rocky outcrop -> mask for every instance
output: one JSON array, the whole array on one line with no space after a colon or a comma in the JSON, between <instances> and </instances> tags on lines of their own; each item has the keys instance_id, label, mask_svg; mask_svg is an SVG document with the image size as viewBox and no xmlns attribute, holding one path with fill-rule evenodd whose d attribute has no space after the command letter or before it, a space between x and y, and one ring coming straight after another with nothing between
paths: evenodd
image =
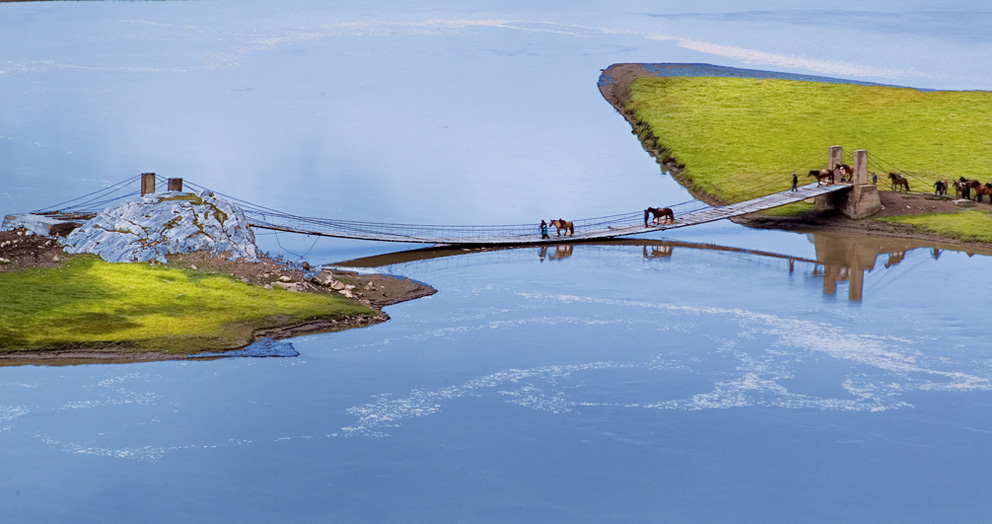
<instances>
[{"instance_id":1,"label":"rocky outcrop","mask_svg":"<svg viewBox=\"0 0 992 524\"><path fill-rule=\"evenodd\" d=\"M233 260L256 262L259 257L252 232L240 208L209 193L200 194L170 192L151 195L104 210L94 218L87 221L60 240L68 253L93 253L110 262L141 262L153 260L165 263L168 255L201 251L213 254L223 254Z\"/></svg>"}]
</instances>

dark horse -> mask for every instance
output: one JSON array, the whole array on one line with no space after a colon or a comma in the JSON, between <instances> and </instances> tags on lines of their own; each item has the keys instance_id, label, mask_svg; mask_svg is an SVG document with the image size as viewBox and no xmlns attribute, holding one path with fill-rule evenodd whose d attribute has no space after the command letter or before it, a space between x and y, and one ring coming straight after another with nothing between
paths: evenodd
<instances>
[{"instance_id":1,"label":"dark horse","mask_svg":"<svg viewBox=\"0 0 992 524\"><path fill-rule=\"evenodd\" d=\"M834 184L834 173L832 170L824 169L820 169L818 170L810 170L808 176L815 177L817 180L817 187Z\"/></svg>"},{"instance_id":2,"label":"dark horse","mask_svg":"<svg viewBox=\"0 0 992 524\"><path fill-rule=\"evenodd\" d=\"M895 173L890 172L889 177L892 185L891 186L892 191L895 191L899 188L904 188L907 193L910 191L908 180L903 175Z\"/></svg>"},{"instance_id":3,"label":"dark horse","mask_svg":"<svg viewBox=\"0 0 992 524\"><path fill-rule=\"evenodd\" d=\"M969 180L964 178L965 177L960 177L959 180L953 183L957 197L965 198L966 199L970 199L971 185Z\"/></svg>"},{"instance_id":4,"label":"dark horse","mask_svg":"<svg viewBox=\"0 0 992 524\"><path fill-rule=\"evenodd\" d=\"M573 223L559 218L560 219L552 220L551 219L550 224L556 228L556 236L559 237L561 236L563 230L565 231L567 236L574 235L574 227Z\"/></svg>"},{"instance_id":5,"label":"dark horse","mask_svg":"<svg viewBox=\"0 0 992 524\"><path fill-rule=\"evenodd\" d=\"M674 223L675 220L673 210L667 207L661 208L648 207L644 212L644 223L645 227L648 227L648 220L649 214L653 216L653 224L661 224L662 219L664 219L666 223Z\"/></svg>"}]
</instances>

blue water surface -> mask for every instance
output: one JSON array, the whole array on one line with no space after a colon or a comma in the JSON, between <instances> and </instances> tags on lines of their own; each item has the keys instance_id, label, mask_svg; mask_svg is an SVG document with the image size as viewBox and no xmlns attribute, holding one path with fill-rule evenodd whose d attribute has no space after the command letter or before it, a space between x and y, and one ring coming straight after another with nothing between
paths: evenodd
<instances>
[{"instance_id":1,"label":"blue water surface","mask_svg":"<svg viewBox=\"0 0 992 524\"><path fill-rule=\"evenodd\" d=\"M822 240L798 233L752 230L724 221L626 243L472 252L369 268L430 283L437 295L385 308L392 320L366 328L289 340L299 356L80 366L0 368L0 523L12 522L302 522L743 522L988 522L992 513L990 468L992 363L983 316L991 303L983 287L991 266L987 255L911 246L880 249L857 294L850 269L817 264ZM601 69L618 62L697 63L935 89L991 89L990 9L982 3L846 2L818 6L789 1L687 4L572 2L568 9L532 2L377 5L360 2L0 2L0 212L39 209L143 172L180 177L255 203L301 215L384 222L452 224L532 223L544 218L601 216L692 199L657 167L596 88ZM332 263L404 248L391 245L270 234L258 237L262 248L314 263Z\"/></svg>"}]
</instances>

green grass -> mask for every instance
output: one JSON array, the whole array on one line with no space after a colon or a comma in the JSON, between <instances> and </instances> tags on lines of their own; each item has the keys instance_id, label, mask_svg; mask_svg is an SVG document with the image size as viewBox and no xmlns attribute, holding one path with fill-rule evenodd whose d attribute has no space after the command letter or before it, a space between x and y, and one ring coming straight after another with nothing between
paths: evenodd
<instances>
[{"instance_id":1,"label":"green grass","mask_svg":"<svg viewBox=\"0 0 992 524\"><path fill-rule=\"evenodd\" d=\"M760 79L699 77L639 78L632 83L628 108L641 120L648 123L655 137L686 167L685 174L696 189L730 204L788 188L792 171L799 174L802 182L814 181L805 176L810 169L825 167L829 145L843 145L847 163L853 150L868 149L870 165L907 171L913 190L930 190L935 179L963 177L987 181L992 174L989 163L992 153L992 92L925 92L904 88ZM872 167L878 174L880 188L888 189L886 173Z\"/></svg>"},{"instance_id":2,"label":"green grass","mask_svg":"<svg viewBox=\"0 0 992 524\"><path fill-rule=\"evenodd\" d=\"M0 273L0 351L88 346L103 347L112 345L124 350L155 350L169 352L192 352L239 347L249 343L254 330L280 326L318 318L333 318L375 312L341 298L302 293L291 293L280 289L268 290L256 285L245 284L230 277L145 264L111 264L89 256L70 259L63 267Z\"/></svg>"},{"instance_id":3,"label":"green grass","mask_svg":"<svg viewBox=\"0 0 992 524\"><path fill-rule=\"evenodd\" d=\"M899 223L911 224L918 229L946 237L973 242L992 242L992 216L987 211L969 210L951 214L925 214L883 218L878 220Z\"/></svg>"}]
</instances>

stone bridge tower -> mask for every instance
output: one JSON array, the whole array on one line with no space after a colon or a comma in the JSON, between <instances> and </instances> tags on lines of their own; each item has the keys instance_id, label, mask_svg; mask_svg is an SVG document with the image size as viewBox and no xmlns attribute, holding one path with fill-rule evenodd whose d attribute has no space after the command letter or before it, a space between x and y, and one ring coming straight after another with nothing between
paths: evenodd
<instances>
[{"instance_id":1,"label":"stone bridge tower","mask_svg":"<svg viewBox=\"0 0 992 524\"><path fill-rule=\"evenodd\" d=\"M869 181L867 168L868 160L868 151L863 149L854 151L853 158L851 188L850 190L817 197L816 202L817 209L838 209L851 219L859 219L872 216L882 209L876 186ZM828 169L833 169L842 163L842 146L831 146L828 151Z\"/></svg>"}]
</instances>

